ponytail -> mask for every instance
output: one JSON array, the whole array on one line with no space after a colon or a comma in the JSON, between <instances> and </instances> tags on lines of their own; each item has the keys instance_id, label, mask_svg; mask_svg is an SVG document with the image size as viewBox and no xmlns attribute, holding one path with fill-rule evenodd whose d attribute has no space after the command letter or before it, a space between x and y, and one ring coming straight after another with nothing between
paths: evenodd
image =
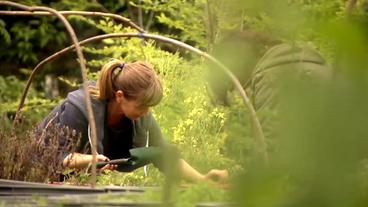
<instances>
[{"instance_id":1,"label":"ponytail","mask_svg":"<svg viewBox=\"0 0 368 207\"><path fill-rule=\"evenodd\" d=\"M99 90L98 95L97 97L102 100L107 100L112 99L115 95L115 87L113 82L114 82L115 77L114 76L113 78L115 69L119 68L120 65L123 64L121 60L114 59L103 66L101 72L100 77L98 81L98 86Z\"/></svg>"}]
</instances>

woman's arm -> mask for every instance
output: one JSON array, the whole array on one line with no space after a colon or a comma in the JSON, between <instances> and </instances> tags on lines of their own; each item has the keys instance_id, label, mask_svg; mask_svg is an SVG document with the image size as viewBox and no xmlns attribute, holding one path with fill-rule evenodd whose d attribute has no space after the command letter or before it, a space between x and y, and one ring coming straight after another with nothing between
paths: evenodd
<instances>
[{"instance_id":1,"label":"woman's arm","mask_svg":"<svg viewBox=\"0 0 368 207\"><path fill-rule=\"evenodd\" d=\"M63 167L73 168L80 169L88 167L89 164L92 163L93 155L89 154L73 153L71 153L64 158L63 163ZM110 161L108 160L110 159L105 156L100 154L96 156L97 160L97 162L103 162ZM106 169L112 170L116 169L116 166L114 165L106 165L105 167L101 168L102 171Z\"/></svg>"},{"instance_id":2,"label":"woman's arm","mask_svg":"<svg viewBox=\"0 0 368 207\"><path fill-rule=\"evenodd\" d=\"M183 159L178 159L178 168L182 178L191 182L197 182L205 180L211 180L216 181L223 182L227 180L229 175L228 174L227 170L220 170L214 169L210 170L207 174L204 175L199 172L190 165ZM159 126L156 121L152 115L153 114L149 114L150 118L149 116L151 122L149 126L150 140L150 146L168 147L168 143L163 139L161 131Z\"/></svg>"},{"instance_id":3,"label":"woman's arm","mask_svg":"<svg viewBox=\"0 0 368 207\"><path fill-rule=\"evenodd\" d=\"M210 180L219 182L223 182L227 180L229 175L228 174L227 170L220 170L214 169L210 170L207 174L204 175L199 172L191 166L184 160L183 159L179 159L179 165L178 163L180 173L182 178L191 182L197 182L206 180Z\"/></svg>"},{"instance_id":4,"label":"woman's arm","mask_svg":"<svg viewBox=\"0 0 368 207\"><path fill-rule=\"evenodd\" d=\"M181 177L185 179L186 180L193 182L197 182L200 181L205 180L205 176L204 175L200 173L188 164L185 160L181 159L179 159L178 168L179 166L179 172L181 173Z\"/></svg>"}]
</instances>

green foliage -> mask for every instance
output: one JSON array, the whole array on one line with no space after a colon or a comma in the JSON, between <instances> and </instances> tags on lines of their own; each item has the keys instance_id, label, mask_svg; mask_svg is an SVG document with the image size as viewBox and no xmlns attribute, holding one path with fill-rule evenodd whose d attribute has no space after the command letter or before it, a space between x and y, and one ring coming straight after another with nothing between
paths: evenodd
<instances>
[{"instance_id":1,"label":"green foliage","mask_svg":"<svg viewBox=\"0 0 368 207\"><path fill-rule=\"evenodd\" d=\"M143 0L142 3L141 8L150 11L154 11L156 14L156 21L168 27L168 30L160 31L162 33L167 36L177 38L184 42L188 42L203 48L207 47L206 36L206 30L205 23L206 19L205 1L203 0L186 1L180 0L163 1L149 0Z\"/></svg>"},{"instance_id":2,"label":"green foliage","mask_svg":"<svg viewBox=\"0 0 368 207\"><path fill-rule=\"evenodd\" d=\"M229 201L229 197L227 196L226 191L220 188L209 185L205 183L201 183L196 185L191 185L183 187L179 187L175 188L171 202L176 203L180 206L185 207L190 207L195 206L201 203L206 203L217 202L221 201L225 202ZM130 194L122 196L117 194L107 194L99 196L99 200L104 201L122 202L126 201L149 202L154 202L154 203L162 201L162 190L158 189L150 189L148 188L143 195L137 194Z\"/></svg>"},{"instance_id":3,"label":"green foliage","mask_svg":"<svg viewBox=\"0 0 368 207\"><path fill-rule=\"evenodd\" d=\"M253 31L268 35L274 39L292 43L299 42L307 42L311 43L322 52L323 56L327 59L329 63L333 63L335 58L334 52L336 48L334 48L335 43L333 41L324 39L320 32L314 28L319 26L323 27L326 24L338 21L347 17L346 6L346 1L341 0L315 1L296 0L290 1L277 0L275 1L252 1L254 0L243 1L233 0L224 2L213 0L210 4L217 22L215 26L218 35L216 40L221 42L224 37L226 37L227 31ZM366 13L362 12L366 1L358 1L357 5L353 11L354 18L363 19Z\"/></svg>"},{"instance_id":4,"label":"green foliage","mask_svg":"<svg viewBox=\"0 0 368 207\"><path fill-rule=\"evenodd\" d=\"M13 76L5 77L0 76L0 100L1 102L10 101L14 101L18 99L16 98L19 98L21 92L25 85L25 84L20 81L15 77Z\"/></svg>"},{"instance_id":5,"label":"green foliage","mask_svg":"<svg viewBox=\"0 0 368 207\"><path fill-rule=\"evenodd\" d=\"M10 34L8 32L5 28L6 24L1 18L0 21L0 35L2 39L3 39L5 44L8 45L10 44L11 40Z\"/></svg>"},{"instance_id":6,"label":"green foliage","mask_svg":"<svg viewBox=\"0 0 368 207\"><path fill-rule=\"evenodd\" d=\"M202 47L206 47L205 36L205 31L203 26L204 2L200 1L187 2L185 1L170 1L157 3L159 1L142 1L142 5L135 6L132 0L127 8L128 1L122 1L116 2L109 1L99 2L86 0L77 2L67 0L47 3L42 6L49 6L58 10L71 10L106 11L105 6L113 11L125 9L121 12L127 16L138 12L135 10L143 10L145 20L147 24L146 29L150 25L154 25L153 31L163 30L160 32L175 37L184 41L196 44ZM32 17L30 18L21 18L17 19L7 18L6 25L0 22L0 35L4 41L8 46L0 49L0 57L4 60L17 60L17 64L34 64L45 54L49 54L65 45L68 41L64 26L54 17ZM86 29L79 20L83 19L83 17L71 16L70 19L76 31L82 36L93 34L99 33L94 27ZM42 5L40 1L24 1L17 1L27 5ZM182 15L171 15L180 10ZM104 31L108 33L112 31ZM155 16L158 16L157 21ZM53 48L48 46L53 45Z\"/></svg>"},{"instance_id":7,"label":"green foliage","mask_svg":"<svg viewBox=\"0 0 368 207\"><path fill-rule=\"evenodd\" d=\"M246 109L243 104L243 100L239 96L237 91L230 94L232 102L227 114L228 117L226 121L223 129L225 138L223 145L221 149L224 155L229 158L233 160L232 165L227 168L230 172L230 174L237 174L240 170L244 170L248 167L239 163L246 163L251 157L251 152L254 148L254 144L251 137L250 130L250 122L249 113Z\"/></svg>"},{"instance_id":8,"label":"green foliage","mask_svg":"<svg viewBox=\"0 0 368 207\"><path fill-rule=\"evenodd\" d=\"M42 1L40 0L18 0L14 1L14 2L27 5L27 6L38 5L42 5Z\"/></svg>"},{"instance_id":9,"label":"green foliage","mask_svg":"<svg viewBox=\"0 0 368 207\"><path fill-rule=\"evenodd\" d=\"M20 98L23 91L25 87L25 82L18 80L15 76L11 76L5 77L0 76L0 114L6 114L14 119L14 116L18 107ZM29 92L25 103L25 107L22 109L23 115L27 117L28 124L33 124L46 115L49 110L58 102L56 101L48 100L43 97L42 93L37 91L31 87Z\"/></svg>"},{"instance_id":10,"label":"green foliage","mask_svg":"<svg viewBox=\"0 0 368 207\"><path fill-rule=\"evenodd\" d=\"M296 7L301 14L298 20L291 18L287 21L292 26L302 18L304 23L300 29L286 31L286 41L311 41L319 48L324 49L334 67L335 76L332 80L316 81L300 81L287 77L283 80L278 113L279 123L273 144L275 149L271 154L269 165L264 165L254 160L247 166L246 173L241 174L236 182L237 186L233 192L240 206L364 206L367 200L365 171L362 162L366 159L367 143L365 138L367 133L366 127L361 123L366 113L367 98L363 91L367 89L367 48L361 46L367 44L367 31L361 23L363 17L358 13L347 15L345 7L345 1L294 1ZM269 1L254 1L254 5L266 5ZM277 14L266 13L277 21L281 14ZM264 6L255 8L260 12L270 11ZM287 9L280 9L277 13L289 13ZM302 33L307 30L307 34Z\"/></svg>"},{"instance_id":11,"label":"green foliage","mask_svg":"<svg viewBox=\"0 0 368 207\"><path fill-rule=\"evenodd\" d=\"M157 18L158 22L166 25L170 28L172 28L180 31L182 33L178 37L181 41L188 42L194 42L197 46L202 47L206 47L205 41L206 39L204 25L204 5L203 1L193 1L192 5L190 4L184 4L179 1L170 1L169 5L163 5L164 10L159 10L160 14ZM180 11L180 15L174 15L179 9Z\"/></svg>"},{"instance_id":12,"label":"green foliage","mask_svg":"<svg viewBox=\"0 0 368 207\"><path fill-rule=\"evenodd\" d=\"M98 185L103 185L101 186L113 184L123 186L157 186L162 185L162 184L164 180L163 175L156 169L151 165L149 165L148 168L148 176L145 176L143 168L137 170L131 173L127 173L113 172L110 171L103 175L98 178Z\"/></svg>"},{"instance_id":13,"label":"green foliage","mask_svg":"<svg viewBox=\"0 0 368 207\"><path fill-rule=\"evenodd\" d=\"M17 58L23 63L35 63L39 60L39 56L35 51L39 50L44 49L51 43L58 45L63 45L66 41L66 35L64 32L60 32L56 25L52 25L52 20L48 17L43 17L38 19L31 19L27 21L20 21L9 25L9 30L1 29L3 35L5 39L8 46L1 49L0 52L1 56L6 59Z\"/></svg>"},{"instance_id":14,"label":"green foliage","mask_svg":"<svg viewBox=\"0 0 368 207\"><path fill-rule=\"evenodd\" d=\"M227 195L226 190L216 187L210 185L206 183L198 183L200 184L186 186L184 189L179 187L174 189L173 197L171 198L173 202L178 204L183 207L189 207L198 205L200 203L223 202L230 201ZM144 199L148 201L159 201L162 197L159 195L163 193L160 191L146 191L145 194Z\"/></svg>"},{"instance_id":15,"label":"green foliage","mask_svg":"<svg viewBox=\"0 0 368 207\"><path fill-rule=\"evenodd\" d=\"M54 8L58 10L73 10L78 11L78 10L82 11L87 10L98 10L96 11L103 9L103 6L99 3L97 1L85 0L74 1L72 0L62 0L64 1L51 2L50 7Z\"/></svg>"},{"instance_id":16,"label":"green foliage","mask_svg":"<svg viewBox=\"0 0 368 207\"><path fill-rule=\"evenodd\" d=\"M228 195L226 191L226 190L219 188L213 187L206 183L191 186L183 191L180 189L177 190L176 195L174 195L174 200L175 198L177 199L177 203L180 203L180 206L187 207L193 206L197 203L216 202L225 202L229 201Z\"/></svg>"}]
</instances>

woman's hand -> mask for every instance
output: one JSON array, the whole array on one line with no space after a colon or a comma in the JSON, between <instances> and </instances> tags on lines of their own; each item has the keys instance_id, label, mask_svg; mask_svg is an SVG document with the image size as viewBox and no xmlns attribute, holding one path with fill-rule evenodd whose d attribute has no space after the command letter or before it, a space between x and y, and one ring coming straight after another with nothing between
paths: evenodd
<instances>
[{"instance_id":1,"label":"woman's hand","mask_svg":"<svg viewBox=\"0 0 368 207\"><path fill-rule=\"evenodd\" d=\"M208 181L214 181L220 183L227 183L229 178L229 174L227 170L222 170L214 169L210 170L207 174L204 175L200 173L195 169L188 164L185 160L181 159L179 159L179 170L181 174L182 178L183 178L191 182Z\"/></svg>"},{"instance_id":2,"label":"woman's hand","mask_svg":"<svg viewBox=\"0 0 368 207\"><path fill-rule=\"evenodd\" d=\"M99 170L100 172L104 172L106 170L110 170L112 171L117 169L117 165L109 164L108 164L104 166L100 169ZM96 158L97 158L97 162L106 162L110 161L110 159L103 155L98 154Z\"/></svg>"},{"instance_id":3,"label":"woman's hand","mask_svg":"<svg viewBox=\"0 0 368 207\"><path fill-rule=\"evenodd\" d=\"M92 163L93 155L89 154L72 153L74 154L69 154L63 161L63 166L65 167L81 169L87 167ZM108 162L109 160L109 158L101 154L97 154L99 155L96 155L97 162ZM115 170L117 167L117 165L114 165L108 164L106 165L100 169L101 171L108 170Z\"/></svg>"},{"instance_id":4,"label":"woman's hand","mask_svg":"<svg viewBox=\"0 0 368 207\"><path fill-rule=\"evenodd\" d=\"M221 183L226 183L228 181L229 175L227 170L225 170L211 169L205 176L204 174L204 179L206 180L210 180Z\"/></svg>"},{"instance_id":5,"label":"woman's hand","mask_svg":"<svg viewBox=\"0 0 368 207\"><path fill-rule=\"evenodd\" d=\"M118 166L116 165L110 164L108 164L106 165L100 169L98 169L102 172L106 170L111 170L112 171L116 170Z\"/></svg>"}]
</instances>

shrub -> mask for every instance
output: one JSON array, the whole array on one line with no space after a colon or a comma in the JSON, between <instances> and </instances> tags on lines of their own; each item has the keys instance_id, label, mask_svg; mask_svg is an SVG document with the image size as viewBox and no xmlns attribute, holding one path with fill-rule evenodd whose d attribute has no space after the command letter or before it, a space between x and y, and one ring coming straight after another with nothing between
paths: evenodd
<instances>
[{"instance_id":1,"label":"shrub","mask_svg":"<svg viewBox=\"0 0 368 207\"><path fill-rule=\"evenodd\" d=\"M2 141L0 147L0 178L5 179L40 182L46 182L58 179L58 175L62 172L62 165L60 157L65 150L73 152L79 140L79 136L76 132L65 127L57 127L50 124L47 131L41 131L34 129L25 132L22 130L16 130L12 132L8 129L0 129L0 140ZM67 137L67 143L64 147L59 144L59 140L60 136Z\"/></svg>"}]
</instances>

